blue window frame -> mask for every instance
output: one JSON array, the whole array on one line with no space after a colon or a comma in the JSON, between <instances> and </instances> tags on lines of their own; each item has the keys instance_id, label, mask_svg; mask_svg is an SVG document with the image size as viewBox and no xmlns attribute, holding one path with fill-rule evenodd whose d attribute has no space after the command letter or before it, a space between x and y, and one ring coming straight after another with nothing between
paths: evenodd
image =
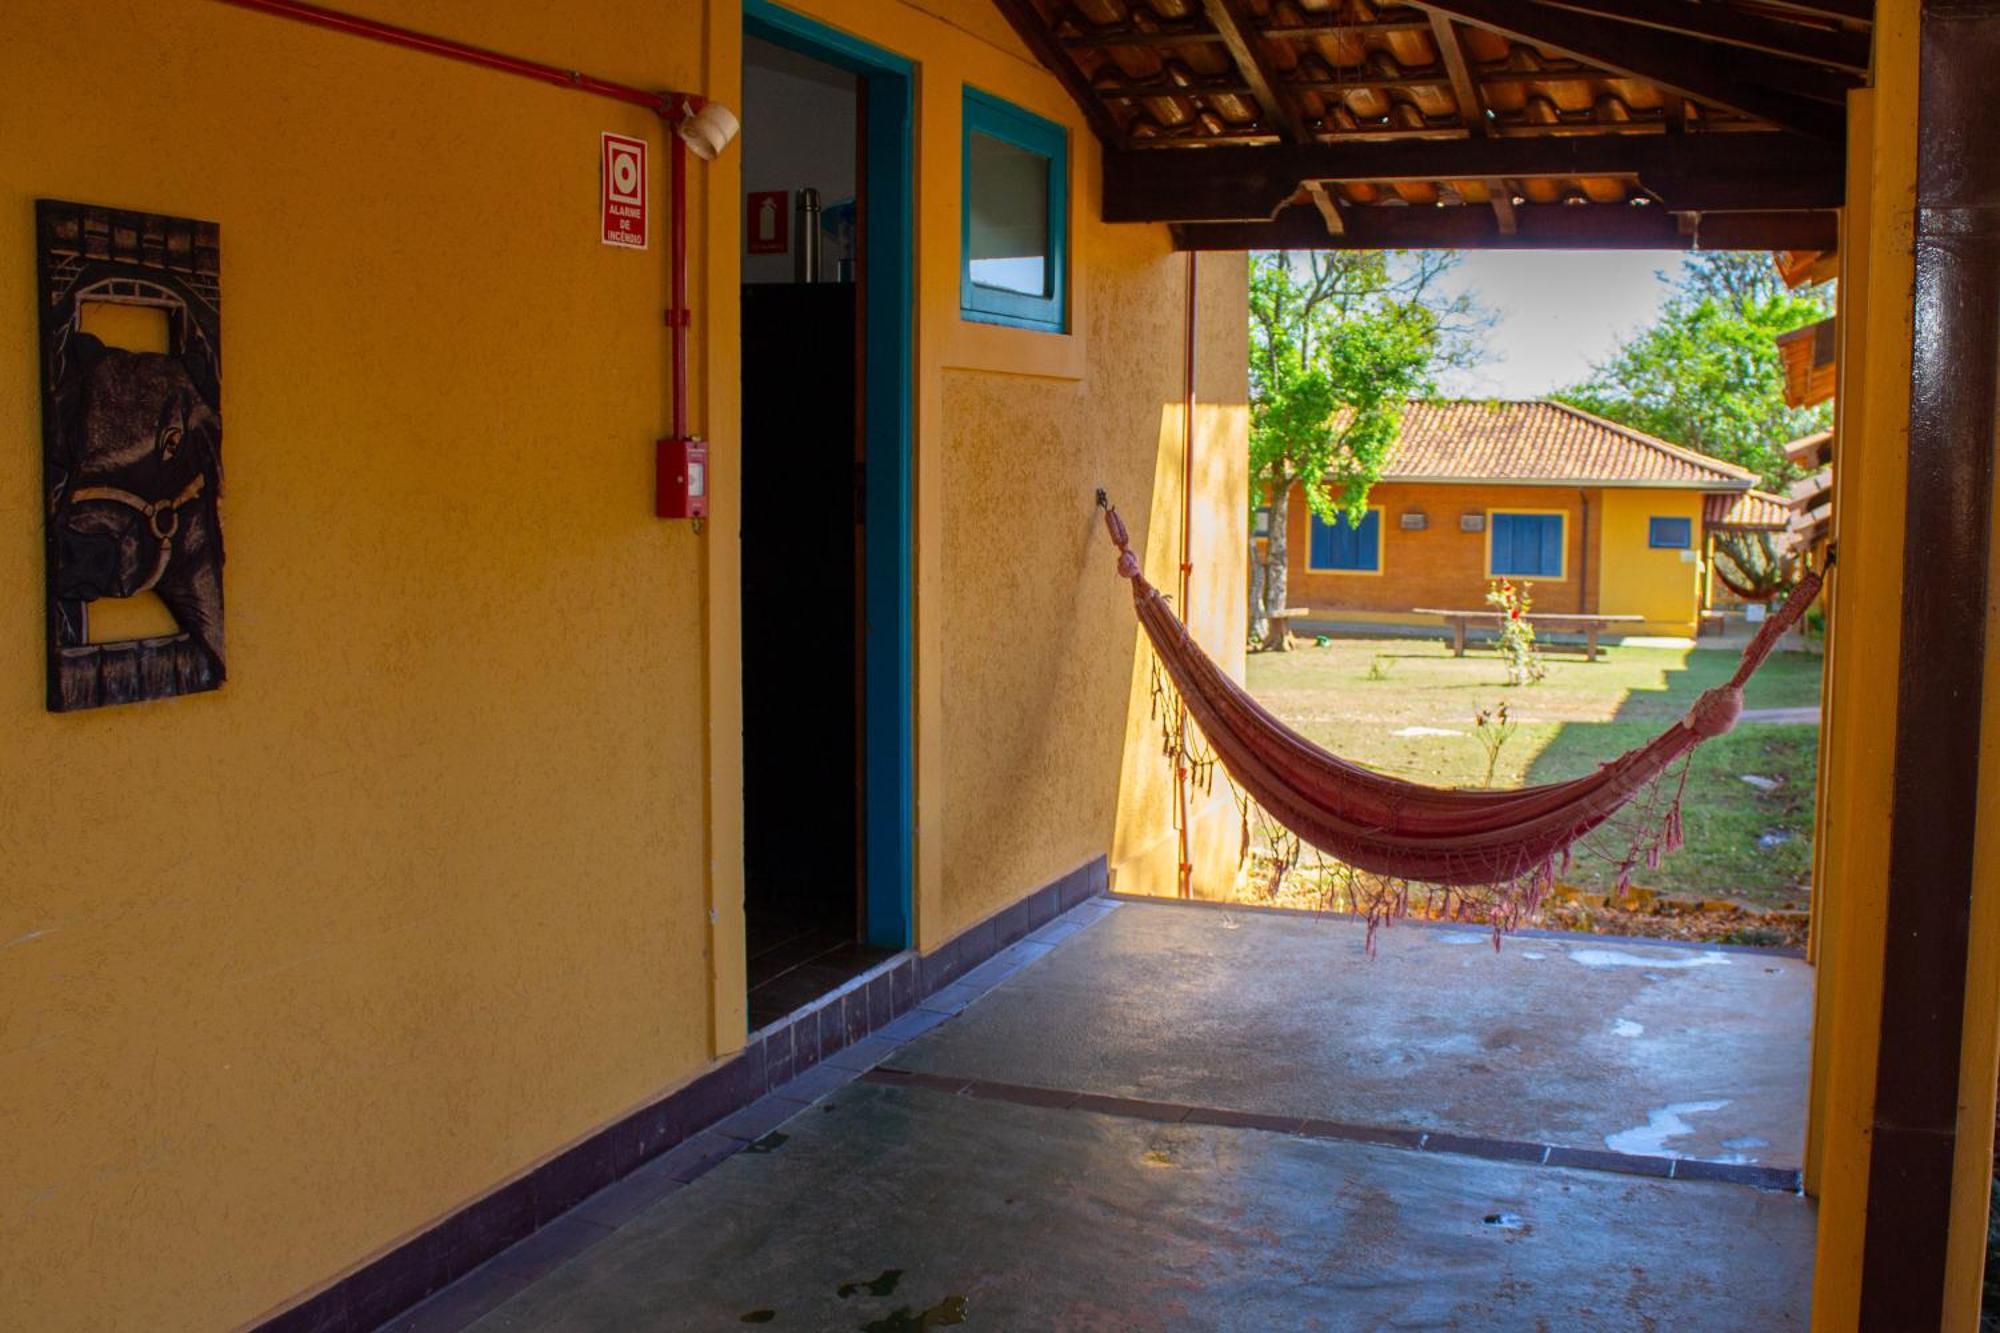
<instances>
[{"instance_id":1,"label":"blue window frame","mask_svg":"<svg viewBox=\"0 0 2000 1333\"><path fill-rule=\"evenodd\" d=\"M1381 510L1371 507L1358 526L1351 524L1346 515L1340 515L1334 524L1327 524L1315 514L1310 516L1308 567L1313 570L1361 572L1381 572Z\"/></svg>"},{"instance_id":2,"label":"blue window frame","mask_svg":"<svg viewBox=\"0 0 2000 1333\"><path fill-rule=\"evenodd\" d=\"M1562 578L1564 572L1565 516L1561 514L1493 512L1489 523L1490 545L1489 573L1494 576Z\"/></svg>"},{"instance_id":3,"label":"blue window frame","mask_svg":"<svg viewBox=\"0 0 2000 1333\"><path fill-rule=\"evenodd\" d=\"M962 315L965 319L1057 332L1067 332L1067 133L1063 127L968 86L964 94L961 280Z\"/></svg>"},{"instance_id":4,"label":"blue window frame","mask_svg":"<svg viewBox=\"0 0 2000 1333\"><path fill-rule=\"evenodd\" d=\"M1657 549L1689 549L1692 545L1692 520L1685 517L1664 517L1657 516L1649 518L1649 547Z\"/></svg>"}]
</instances>

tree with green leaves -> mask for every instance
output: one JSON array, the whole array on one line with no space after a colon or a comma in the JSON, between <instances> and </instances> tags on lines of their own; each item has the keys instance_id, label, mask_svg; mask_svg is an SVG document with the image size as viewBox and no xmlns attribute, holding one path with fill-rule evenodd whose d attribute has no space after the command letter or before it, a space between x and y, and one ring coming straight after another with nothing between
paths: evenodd
<instances>
[{"instance_id":1,"label":"tree with green leaves","mask_svg":"<svg viewBox=\"0 0 2000 1333\"><path fill-rule=\"evenodd\" d=\"M1252 639L1281 642L1285 629L1268 614L1286 606L1287 524L1290 496L1301 487L1308 506L1323 522L1360 521L1369 491L1394 445L1405 401L1430 391L1435 370L1471 357L1474 336L1490 322L1468 296L1440 296L1435 283L1458 259L1448 252L1334 251L1256 254L1250 257L1250 480L1253 506L1267 506L1272 517L1266 559L1252 559Z\"/></svg>"},{"instance_id":2,"label":"tree with green leaves","mask_svg":"<svg viewBox=\"0 0 2000 1333\"><path fill-rule=\"evenodd\" d=\"M1783 367L1774 339L1831 314L1830 294L1814 289L1796 293L1785 290L1768 255L1715 253L1695 256L1655 323L1637 334L1582 382L1555 394L1560 401L1757 472L1768 487L1781 488L1799 474L1782 453L1784 443L1830 425L1831 405L1794 410L1785 403Z\"/></svg>"},{"instance_id":3,"label":"tree with green leaves","mask_svg":"<svg viewBox=\"0 0 2000 1333\"><path fill-rule=\"evenodd\" d=\"M1706 252L1690 256L1673 295L1654 324L1628 341L1610 360L1594 367L1590 378L1555 395L1562 401L1756 472L1767 487L1781 491L1800 474L1783 452L1783 444L1831 425L1831 404L1795 410L1784 401L1784 372L1775 337L1825 318L1833 311L1831 287L1788 291L1767 254L1740 252ZM1716 542L1716 574L1737 595L1765 601L1782 593L1795 579L1791 561L1770 534L1725 534Z\"/></svg>"}]
</instances>

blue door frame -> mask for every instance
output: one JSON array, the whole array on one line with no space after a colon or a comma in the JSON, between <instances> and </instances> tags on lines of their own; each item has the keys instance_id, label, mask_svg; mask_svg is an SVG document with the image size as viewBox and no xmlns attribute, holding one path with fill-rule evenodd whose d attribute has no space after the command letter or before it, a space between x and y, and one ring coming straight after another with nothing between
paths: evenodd
<instances>
[{"instance_id":1,"label":"blue door frame","mask_svg":"<svg viewBox=\"0 0 2000 1333\"><path fill-rule=\"evenodd\" d=\"M900 950L912 944L914 864L912 528L913 196L914 65L909 60L764 0L744 0L745 33L848 71L864 80L867 94L863 411L864 449L864 852L867 943Z\"/></svg>"}]
</instances>

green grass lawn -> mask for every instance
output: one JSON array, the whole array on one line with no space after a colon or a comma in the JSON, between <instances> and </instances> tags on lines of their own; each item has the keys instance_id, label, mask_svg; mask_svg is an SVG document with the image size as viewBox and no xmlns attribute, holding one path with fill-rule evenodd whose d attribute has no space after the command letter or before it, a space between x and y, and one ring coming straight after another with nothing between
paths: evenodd
<instances>
[{"instance_id":1,"label":"green grass lawn","mask_svg":"<svg viewBox=\"0 0 2000 1333\"><path fill-rule=\"evenodd\" d=\"M1549 676L1538 685L1507 687L1499 658L1476 649L1456 660L1444 644L1413 640L1336 640L1325 648L1305 646L1287 654L1253 654L1248 664L1248 687L1269 709L1321 746L1387 773L1434 785L1478 786L1485 778L1486 752L1473 733L1476 713L1504 701L1518 728L1500 752L1493 785L1511 787L1578 776L1645 741L1687 710L1697 694L1731 675L1738 657L1731 651L1614 647L1593 664L1569 655L1548 654ZM1806 905L1818 732L1813 726L1747 723L1695 752L1684 805L1685 848L1634 882L1672 895L1731 899L1764 908ZM1801 652L1771 658L1745 690L1750 709L1813 706L1819 702L1820 658ZM1568 882L1609 890L1616 868L1586 851L1572 867ZM1746 773L1779 782L1767 793L1739 780ZM1615 847L1626 841L1613 830L1600 840Z\"/></svg>"}]
</instances>

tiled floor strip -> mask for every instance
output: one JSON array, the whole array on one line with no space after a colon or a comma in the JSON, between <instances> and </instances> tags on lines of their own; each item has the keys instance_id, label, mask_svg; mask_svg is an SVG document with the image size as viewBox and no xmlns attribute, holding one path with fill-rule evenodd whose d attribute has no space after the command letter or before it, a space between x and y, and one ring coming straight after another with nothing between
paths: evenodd
<instances>
[{"instance_id":1,"label":"tiled floor strip","mask_svg":"<svg viewBox=\"0 0 2000 1333\"><path fill-rule=\"evenodd\" d=\"M1609 1151L1392 1127L1361 1125L1311 1118L1248 1112L975 1079L906 1070L883 1063L861 1076L863 1081L890 1086L922 1088L949 1094L1060 1110L1080 1110L1158 1122L1228 1126L1494 1160L1677 1180L1733 1184L1796 1194L1802 1188L1799 1170L1671 1157L1624 1154Z\"/></svg>"}]
</instances>

